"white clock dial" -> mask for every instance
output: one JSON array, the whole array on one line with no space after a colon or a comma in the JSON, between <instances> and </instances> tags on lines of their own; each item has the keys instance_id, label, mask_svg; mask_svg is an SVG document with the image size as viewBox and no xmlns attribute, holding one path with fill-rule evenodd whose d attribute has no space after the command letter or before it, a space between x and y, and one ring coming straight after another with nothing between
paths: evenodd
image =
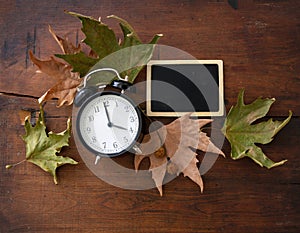
<instances>
[{"instance_id":1,"label":"white clock dial","mask_svg":"<svg viewBox=\"0 0 300 233\"><path fill-rule=\"evenodd\" d=\"M112 157L120 154L130 149L135 143L140 133L141 125L141 117L135 106L125 97L110 93L101 94L97 94L84 104L78 114L77 123L77 130L80 138L86 147L96 153Z\"/></svg>"}]
</instances>

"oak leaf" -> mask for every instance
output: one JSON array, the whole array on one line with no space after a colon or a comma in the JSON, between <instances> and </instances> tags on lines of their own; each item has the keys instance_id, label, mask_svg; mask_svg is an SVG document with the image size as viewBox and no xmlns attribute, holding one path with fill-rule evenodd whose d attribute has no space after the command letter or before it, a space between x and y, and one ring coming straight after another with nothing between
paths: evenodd
<instances>
[{"instance_id":1,"label":"oak leaf","mask_svg":"<svg viewBox=\"0 0 300 233\"><path fill-rule=\"evenodd\" d=\"M60 107L65 104L70 105L72 104L77 91L77 87L81 84L81 80L78 73L71 72L72 68L70 66L58 61L52 57L50 60L42 61L35 57L30 50L30 58L33 63L38 66L38 67L41 72L46 74L52 78L57 80L57 83L51 88L42 96L39 99L39 103L47 101L51 99L58 99L57 106Z\"/></svg>"},{"instance_id":2,"label":"oak leaf","mask_svg":"<svg viewBox=\"0 0 300 233\"><path fill-rule=\"evenodd\" d=\"M231 108L226 118L222 131L230 143L231 145L231 158L235 160L248 157L261 166L269 168L275 167L283 164L288 160L283 160L279 162L274 162L265 155L260 147L256 145L257 143L262 144L266 144L271 142L273 138L290 120L292 115L290 110L289 115L284 121L274 121L270 119L266 121L255 124L253 124L255 121L265 116L274 102L274 98L271 99L267 98L265 99L259 98L250 104L246 105L244 103L244 89L239 94L237 104Z\"/></svg>"},{"instance_id":3,"label":"oak leaf","mask_svg":"<svg viewBox=\"0 0 300 233\"><path fill-rule=\"evenodd\" d=\"M187 114L166 125L144 136L142 143L140 144L140 148L143 154L135 154L135 169L137 170L141 162L144 158L149 157L150 163L149 171L152 171L152 177L161 195L162 195L162 188L163 180L167 171L178 174L183 173L183 175L188 177L200 187L201 192L203 192L203 183L197 164L199 162L196 156L195 148L205 152L211 152L225 156L223 152L212 143L206 133L202 132L201 128L205 125L213 121L209 119L199 119L195 120L190 118L191 114ZM155 152L164 147L166 156L157 156Z\"/></svg>"},{"instance_id":4,"label":"oak leaf","mask_svg":"<svg viewBox=\"0 0 300 233\"><path fill-rule=\"evenodd\" d=\"M45 171L50 173L53 177L55 185L59 182L57 180L56 169L65 164L77 164L77 162L69 157L57 156L56 154L60 152L62 147L69 145L68 141L70 136L70 132L71 124L69 118L67 124L67 128L65 131L56 134L52 132L47 133L45 124L43 108L40 104L40 113L37 121L35 126L31 126L28 116L25 122L25 128L26 134L22 137L26 145L26 157L25 161L30 162L38 166ZM6 168L10 168L20 163L18 163L13 165L7 165Z\"/></svg>"}]
</instances>

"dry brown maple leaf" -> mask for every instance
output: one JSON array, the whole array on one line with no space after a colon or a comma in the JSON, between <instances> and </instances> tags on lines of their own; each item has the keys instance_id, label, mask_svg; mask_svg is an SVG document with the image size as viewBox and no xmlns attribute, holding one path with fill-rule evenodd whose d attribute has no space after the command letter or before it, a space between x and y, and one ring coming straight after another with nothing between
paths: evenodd
<instances>
[{"instance_id":1,"label":"dry brown maple leaf","mask_svg":"<svg viewBox=\"0 0 300 233\"><path fill-rule=\"evenodd\" d=\"M203 183L197 164L199 162L196 157L196 153L191 148L198 149L205 152L210 152L223 155L225 157L224 153L211 142L209 137L205 133L200 130L203 126L213 121L209 119L199 119L195 120L190 118L191 112L163 127L144 136L142 143L140 144L140 148L143 154L135 154L135 169L137 170L141 162L144 158L149 157L150 163L149 171L152 171L152 177L162 197L162 186L164 177L167 171L170 173L176 173L178 176L181 172L185 176L187 176L200 187L201 192L203 192ZM166 156L157 156L157 149L164 147Z\"/></svg>"},{"instance_id":2,"label":"dry brown maple leaf","mask_svg":"<svg viewBox=\"0 0 300 233\"><path fill-rule=\"evenodd\" d=\"M31 119L31 112L26 110L21 109L19 112L19 118L22 126L23 125L24 127L26 119L28 119L29 123Z\"/></svg>"},{"instance_id":3,"label":"dry brown maple leaf","mask_svg":"<svg viewBox=\"0 0 300 233\"><path fill-rule=\"evenodd\" d=\"M75 54L80 52L81 51L81 47L80 43L78 46L73 45L73 43L69 41L67 37L63 38L55 34L55 33L49 24L49 31L50 33L57 42L61 49L64 54Z\"/></svg>"},{"instance_id":4,"label":"dry brown maple leaf","mask_svg":"<svg viewBox=\"0 0 300 233\"><path fill-rule=\"evenodd\" d=\"M72 67L54 59L52 56L50 60L42 61L35 57L30 50L30 58L33 63L38 66L39 70L44 73L58 81L55 86L49 89L44 95L39 98L39 103L41 103L51 99L58 99L57 107L60 107L65 104L70 105L72 104L77 91L77 87L81 84L79 73L71 72Z\"/></svg>"}]
</instances>

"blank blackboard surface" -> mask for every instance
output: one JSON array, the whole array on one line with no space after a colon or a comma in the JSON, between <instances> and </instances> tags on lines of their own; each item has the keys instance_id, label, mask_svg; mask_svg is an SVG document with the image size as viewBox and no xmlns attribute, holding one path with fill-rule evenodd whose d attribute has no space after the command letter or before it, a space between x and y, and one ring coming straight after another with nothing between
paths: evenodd
<instances>
[{"instance_id":1,"label":"blank blackboard surface","mask_svg":"<svg viewBox=\"0 0 300 233\"><path fill-rule=\"evenodd\" d=\"M223 115L223 110L224 106L223 101L223 64L221 60L176 60L172 61L168 60L160 60L158 61L150 61L147 67L147 115L152 116L175 116L182 115L188 112L195 112L194 115L203 116L219 116Z\"/></svg>"}]
</instances>

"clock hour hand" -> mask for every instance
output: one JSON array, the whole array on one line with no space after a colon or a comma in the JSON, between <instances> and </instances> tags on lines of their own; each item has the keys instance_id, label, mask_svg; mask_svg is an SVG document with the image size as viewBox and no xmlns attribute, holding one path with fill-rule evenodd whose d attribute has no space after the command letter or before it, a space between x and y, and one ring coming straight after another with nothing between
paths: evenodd
<instances>
[{"instance_id":1,"label":"clock hour hand","mask_svg":"<svg viewBox=\"0 0 300 233\"><path fill-rule=\"evenodd\" d=\"M124 130L126 130L127 132L128 129L124 127L116 125L112 123L111 122L111 126L117 128Z\"/></svg>"},{"instance_id":2,"label":"clock hour hand","mask_svg":"<svg viewBox=\"0 0 300 233\"><path fill-rule=\"evenodd\" d=\"M103 102L104 107L106 115L108 122L108 127L112 127L112 123L111 123L107 108L106 104Z\"/></svg>"}]
</instances>

